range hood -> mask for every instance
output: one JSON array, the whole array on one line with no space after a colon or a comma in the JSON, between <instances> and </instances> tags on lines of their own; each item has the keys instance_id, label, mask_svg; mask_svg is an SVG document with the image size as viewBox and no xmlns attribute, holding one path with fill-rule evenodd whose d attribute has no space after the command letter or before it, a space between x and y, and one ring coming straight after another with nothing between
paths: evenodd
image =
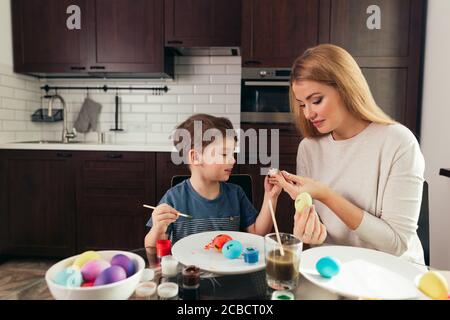
<instances>
[{"instance_id":1,"label":"range hood","mask_svg":"<svg viewBox=\"0 0 450 320\"><path fill-rule=\"evenodd\" d=\"M171 48L179 55L184 56L241 56L241 51L240 47L191 47L187 48L181 47L175 47Z\"/></svg>"}]
</instances>

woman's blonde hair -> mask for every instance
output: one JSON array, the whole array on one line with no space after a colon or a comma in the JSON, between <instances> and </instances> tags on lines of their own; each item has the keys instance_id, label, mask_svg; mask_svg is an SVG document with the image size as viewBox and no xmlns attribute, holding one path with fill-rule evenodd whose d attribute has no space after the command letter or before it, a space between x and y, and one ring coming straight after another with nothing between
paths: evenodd
<instances>
[{"instance_id":1,"label":"woman's blonde hair","mask_svg":"<svg viewBox=\"0 0 450 320\"><path fill-rule=\"evenodd\" d=\"M298 82L304 80L316 81L326 85L334 87L339 93L348 111L357 118L363 120L387 125L397 123L391 118L376 104L366 80L359 66L350 54L345 50L337 46L329 44L324 44L309 49L301 56L295 60L292 69L290 84L290 102L291 110L294 115L296 124L301 133L305 137L317 137L323 135L305 117L300 107L300 103L296 98L293 91L293 85Z\"/></svg>"}]
</instances>

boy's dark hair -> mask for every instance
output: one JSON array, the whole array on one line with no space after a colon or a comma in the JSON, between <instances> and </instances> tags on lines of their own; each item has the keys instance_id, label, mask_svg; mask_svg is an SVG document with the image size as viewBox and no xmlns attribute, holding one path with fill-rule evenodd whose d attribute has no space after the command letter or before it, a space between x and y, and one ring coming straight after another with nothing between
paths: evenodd
<instances>
[{"instance_id":1,"label":"boy's dark hair","mask_svg":"<svg viewBox=\"0 0 450 320\"><path fill-rule=\"evenodd\" d=\"M195 114L176 127L173 137L173 143L184 160L187 156L186 154L182 154L184 150L188 149L189 150L201 145L202 149L214 142L214 134L210 141L203 139L205 132L211 129L218 130L224 138L228 135L233 134L232 138L237 142L237 138L232 124L230 120L224 117L217 117L206 114ZM202 125L201 136L198 132L194 132L195 122L200 122ZM182 130L186 130L189 134L190 138L187 142L181 133ZM186 144L190 142L189 149Z\"/></svg>"}]
</instances>

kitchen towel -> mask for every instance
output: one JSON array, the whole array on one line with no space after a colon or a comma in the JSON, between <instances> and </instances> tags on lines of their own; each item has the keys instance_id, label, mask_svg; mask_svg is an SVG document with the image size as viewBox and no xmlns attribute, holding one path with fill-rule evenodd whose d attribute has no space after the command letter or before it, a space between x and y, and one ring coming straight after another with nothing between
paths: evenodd
<instances>
[{"instance_id":1,"label":"kitchen towel","mask_svg":"<svg viewBox=\"0 0 450 320\"><path fill-rule=\"evenodd\" d=\"M75 123L74 122L74 126L77 131L81 133L86 133L90 131L96 131L99 115L102 109L102 105L98 103L87 97L84 102L82 106L81 110Z\"/></svg>"}]
</instances>

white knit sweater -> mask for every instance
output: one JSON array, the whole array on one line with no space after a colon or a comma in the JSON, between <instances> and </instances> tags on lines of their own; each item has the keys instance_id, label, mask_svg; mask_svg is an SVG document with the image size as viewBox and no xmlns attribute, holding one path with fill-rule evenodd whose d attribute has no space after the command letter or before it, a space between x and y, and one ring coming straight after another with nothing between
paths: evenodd
<instances>
[{"instance_id":1,"label":"white knit sweater","mask_svg":"<svg viewBox=\"0 0 450 320\"><path fill-rule=\"evenodd\" d=\"M422 197L425 162L418 143L411 131L402 125L384 125L372 123L358 135L348 140L335 141L331 134L320 138L305 139L300 143L297 158L297 175L309 177L322 182L364 211L364 216L361 224L356 231L350 230L329 208L319 201L315 201L316 209L328 232L326 243L370 248L393 254L418 263L424 263L423 249L417 234L417 226Z\"/></svg>"}]
</instances>

